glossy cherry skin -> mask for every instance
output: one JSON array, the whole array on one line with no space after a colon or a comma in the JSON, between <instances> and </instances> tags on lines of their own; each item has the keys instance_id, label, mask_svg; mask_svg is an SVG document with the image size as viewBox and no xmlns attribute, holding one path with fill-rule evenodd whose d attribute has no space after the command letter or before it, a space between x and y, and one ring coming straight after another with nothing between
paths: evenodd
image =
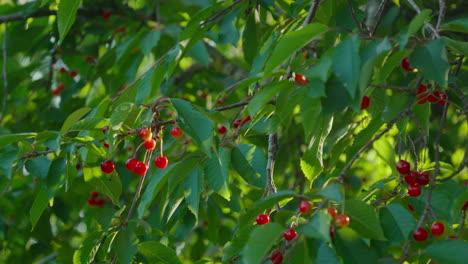
<instances>
[{"instance_id":1,"label":"glossy cherry skin","mask_svg":"<svg viewBox=\"0 0 468 264\"><path fill-rule=\"evenodd\" d=\"M168 160L167 158L162 156L157 156L159 157L155 158L154 162L156 167L161 168L159 169L163 169L166 168L168 164Z\"/></svg>"},{"instance_id":2,"label":"glossy cherry skin","mask_svg":"<svg viewBox=\"0 0 468 264\"><path fill-rule=\"evenodd\" d=\"M234 128L238 128L242 123L242 121L243 120L240 119L236 120L233 124Z\"/></svg>"},{"instance_id":3,"label":"glossy cherry skin","mask_svg":"<svg viewBox=\"0 0 468 264\"><path fill-rule=\"evenodd\" d=\"M418 229L414 231L413 236L415 240L419 242L423 242L423 241L427 240L428 236L428 232L426 230L422 228L418 228Z\"/></svg>"},{"instance_id":4,"label":"glossy cherry skin","mask_svg":"<svg viewBox=\"0 0 468 264\"><path fill-rule=\"evenodd\" d=\"M256 221L258 225L263 225L269 223L270 220L268 215L264 214L260 214L256 217Z\"/></svg>"},{"instance_id":5,"label":"glossy cherry skin","mask_svg":"<svg viewBox=\"0 0 468 264\"><path fill-rule=\"evenodd\" d=\"M422 84L419 85L417 93L417 98L421 100L416 103L418 104L423 104L427 102L428 100L427 86Z\"/></svg>"},{"instance_id":6,"label":"glossy cherry skin","mask_svg":"<svg viewBox=\"0 0 468 264\"><path fill-rule=\"evenodd\" d=\"M301 201L299 205L299 209L302 214L306 214L310 213L310 212L312 209L312 207L310 203L306 201Z\"/></svg>"},{"instance_id":7,"label":"glossy cherry skin","mask_svg":"<svg viewBox=\"0 0 468 264\"><path fill-rule=\"evenodd\" d=\"M78 74L76 70L71 70L69 73L70 76L73 77L77 76L77 74Z\"/></svg>"},{"instance_id":8,"label":"glossy cherry skin","mask_svg":"<svg viewBox=\"0 0 468 264\"><path fill-rule=\"evenodd\" d=\"M101 163L101 170L105 173L112 173L114 171L115 167L112 161L105 161Z\"/></svg>"},{"instance_id":9,"label":"glossy cherry skin","mask_svg":"<svg viewBox=\"0 0 468 264\"><path fill-rule=\"evenodd\" d=\"M138 162L136 165L134 170L137 175L141 176L145 174L148 168L146 164L143 162Z\"/></svg>"},{"instance_id":10,"label":"glossy cherry skin","mask_svg":"<svg viewBox=\"0 0 468 264\"><path fill-rule=\"evenodd\" d=\"M417 183L421 186L425 186L429 183L430 175L428 172L424 172L419 174L419 178L416 179Z\"/></svg>"},{"instance_id":11,"label":"glossy cherry skin","mask_svg":"<svg viewBox=\"0 0 468 264\"><path fill-rule=\"evenodd\" d=\"M404 175L410 173L410 165L407 161L403 160L397 161L396 168L399 173Z\"/></svg>"},{"instance_id":12,"label":"glossy cherry skin","mask_svg":"<svg viewBox=\"0 0 468 264\"><path fill-rule=\"evenodd\" d=\"M104 126L102 130L103 133L106 134L109 128L109 126Z\"/></svg>"},{"instance_id":13,"label":"glossy cherry skin","mask_svg":"<svg viewBox=\"0 0 468 264\"><path fill-rule=\"evenodd\" d=\"M290 241L294 239L297 235L297 232L293 229L290 229L286 230L283 234L284 238L288 241Z\"/></svg>"},{"instance_id":14,"label":"glossy cherry skin","mask_svg":"<svg viewBox=\"0 0 468 264\"><path fill-rule=\"evenodd\" d=\"M297 73L293 74L295 75L295 83L298 85L304 85L308 83L308 82L307 78L303 75Z\"/></svg>"},{"instance_id":15,"label":"glossy cherry skin","mask_svg":"<svg viewBox=\"0 0 468 264\"><path fill-rule=\"evenodd\" d=\"M436 236L440 236L443 235L445 229L444 224L440 222L437 222L433 224L432 223L431 230L432 235Z\"/></svg>"},{"instance_id":16,"label":"glossy cherry skin","mask_svg":"<svg viewBox=\"0 0 468 264\"><path fill-rule=\"evenodd\" d=\"M335 220L335 224L336 226L345 227L349 225L350 221L349 217L345 214L344 214L337 216L337 218Z\"/></svg>"},{"instance_id":17,"label":"glossy cherry skin","mask_svg":"<svg viewBox=\"0 0 468 264\"><path fill-rule=\"evenodd\" d=\"M181 138L183 136L183 132L181 128L179 127L174 127L173 129L172 127L171 133L174 138Z\"/></svg>"},{"instance_id":18,"label":"glossy cherry skin","mask_svg":"<svg viewBox=\"0 0 468 264\"><path fill-rule=\"evenodd\" d=\"M335 227L332 225L330 225L329 228L329 233L331 239L332 237L332 240L335 236Z\"/></svg>"},{"instance_id":19,"label":"glossy cherry skin","mask_svg":"<svg viewBox=\"0 0 468 264\"><path fill-rule=\"evenodd\" d=\"M218 133L222 134L226 133L227 130L225 126L219 126L217 130L218 132Z\"/></svg>"},{"instance_id":20,"label":"glossy cherry skin","mask_svg":"<svg viewBox=\"0 0 468 264\"><path fill-rule=\"evenodd\" d=\"M102 16L104 20L105 18L105 20L109 19L112 13L110 11L106 11L107 12L103 12Z\"/></svg>"},{"instance_id":21,"label":"glossy cherry skin","mask_svg":"<svg viewBox=\"0 0 468 264\"><path fill-rule=\"evenodd\" d=\"M408 186L408 195L413 197L417 197L420 196L422 191L421 192L421 187L417 185L412 185Z\"/></svg>"},{"instance_id":22,"label":"glossy cherry skin","mask_svg":"<svg viewBox=\"0 0 468 264\"><path fill-rule=\"evenodd\" d=\"M128 159L126 162L126 168L131 171L135 170L136 164L137 166L138 160L133 158L132 159Z\"/></svg>"},{"instance_id":23,"label":"glossy cherry skin","mask_svg":"<svg viewBox=\"0 0 468 264\"><path fill-rule=\"evenodd\" d=\"M364 110L368 108L370 104L371 101L369 97L367 96L363 96L361 102L360 106L360 110Z\"/></svg>"},{"instance_id":24,"label":"glossy cherry skin","mask_svg":"<svg viewBox=\"0 0 468 264\"><path fill-rule=\"evenodd\" d=\"M337 216L337 209L335 208L329 208L328 207L327 212L332 218L333 219L335 219Z\"/></svg>"},{"instance_id":25,"label":"glossy cherry skin","mask_svg":"<svg viewBox=\"0 0 468 264\"><path fill-rule=\"evenodd\" d=\"M242 124L246 124L245 123L252 120L252 118L249 114L242 122Z\"/></svg>"},{"instance_id":26,"label":"glossy cherry skin","mask_svg":"<svg viewBox=\"0 0 468 264\"><path fill-rule=\"evenodd\" d=\"M410 58L406 57L401 61L401 67L406 71L411 72L413 72L411 73L416 72L416 70L412 68L411 68L409 59Z\"/></svg>"},{"instance_id":27,"label":"glossy cherry skin","mask_svg":"<svg viewBox=\"0 0 468 264\"><path fill-rule=\"evenodd\" d=\"M270 260L271 260L273 264L281 264L284 258L281 252L277 249L275 249L271 254Z\"/></svg>"},{"instance_id":28,"label":"glossy cherry skin","mask_svg":"<svg viewBox=\"0 0 468 264\"><path fill-rule=\"evenodd\" d=\"M414 212L415 211L414 207L410 204L408 204L408 208L409 210Z\"/></svg>"},{"instance_id":29,"label":"glossy cherry skin","mask_svg":"<svg viewBox=\"0 0 468 264\"><path fill-rule=\"evenodd\" d=\"M152 132L148 129L146 128L144 128L140 130L139 134L142 140L147 141L151 139L152 137Z\"/></svg>"},{"instance_id":30,"label":"glossy cherry skin","mask_svg":"<svg viewBox=\"0 0 468 264\"><path fill-rule=\"evenodd\" d=\"M409 175L404 176L404 179L407 184L411 185L415 185L417 182L417 178L421 176L420 175L419 173L414 171L410 171Z\"/></svg>"},{"instance_id":31,"label":"glossy cherry skin","mask_svg":"<svg viewBox=\"0 0 468 264\"><path fill-rule=\"evenodd\" d=\"M156 146L156 141L155 139L151 139L146 141L145 140L144 145L145 149L150 150L154 150Z\"/></svg>"}]
</instances>

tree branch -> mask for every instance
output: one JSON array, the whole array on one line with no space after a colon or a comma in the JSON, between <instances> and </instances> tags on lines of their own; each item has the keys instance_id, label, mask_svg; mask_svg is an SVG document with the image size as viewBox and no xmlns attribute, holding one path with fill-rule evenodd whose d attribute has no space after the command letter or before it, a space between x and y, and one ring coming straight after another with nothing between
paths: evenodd
<instances>
[{"instance_id":1,"label":"tree branch","mask_svg":"<svg viewBox=\"0 0 468 264\"><path fill-rule=\"evenodd\" d=\"M436 30L440 30L439 29L444 19L446 9L446 5L445 0L439 0L439 13L437 22L436 26Z\"/></svg>"},{"instance_id":2,"label":"tree branch","mask_svg":"<svg viewBox=\"0 0 468 264\"><path fill-rule=\"evenodd\" d=\"M361 24L357 18L353 8L351 0L347 0L347 4L351 14L352 18L354 21L357 27L359 32L362 32Z\"/></svg>"},{"instance_id":3,"label":"tree branch","mask_svg":"<svg viewBox=\"0 0 468 264\"><path fill-rule=\"evenodd\" d=\"M426 22L425 21L425 25L428 29L432 31L435 37L440 38L440 36L437 31L430 23ZM418 14L422 12L421 11L417 5L413 0L407 0L407 1L413 8Z\"/></svg>"},{"instance_id":4,"label":"tree branch","mask_svg":"<svg viewBox=\"0 0 468 264\"><path fill-rule=\"evenodd\" d=\"M388 0L383 0L377 11L377 16L378 16L377 20L373 29L370 33L370 35L372 38L375 34L377 30L377 29L381 22L383 18L385 8L387 1Z\"/></svg>"},{"instance_id":5,"label":"tree branch","mask_svg":"<svg viewBox=\"0 0 468 264\"><path fill-rule=\"evenodd\" d=\"M305 25L310 24L312 20L315 16L315 14L318 8L319 2L319 0L313 0L311 5L308 11L308 13L303 23L303 25Z\"/></svg>"}]
</instances>

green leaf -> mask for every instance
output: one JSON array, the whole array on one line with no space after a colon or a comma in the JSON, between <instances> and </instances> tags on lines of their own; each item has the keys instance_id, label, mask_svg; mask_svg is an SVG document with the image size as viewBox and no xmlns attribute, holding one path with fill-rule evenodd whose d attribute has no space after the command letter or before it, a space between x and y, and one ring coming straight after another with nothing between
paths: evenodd
<instances>
[{"instance_id":1,"label":"green leaf","mask_svg":"<svg viewBox=\"0 0 468 264\"><path fill-rule=\"evenodd\" d=\"M228 242L225 246L223 252L223 262L227 262L241 253L244 248L250 237L250 235L255 228L257 226L253 225L249 225L240 229L236 234L236 235L232 241Z\"/></svg>"},{"instance_id":2,"label":"green leaf","mask_svg":"<svg viewBox=\"0 0 468 264\"><path fill-rule=\"evenodd\" d=\"M25 165L28 172L37 177L40 179L44 179L45 180L48 174L49 168L51 164L50 160L43 156L30 160L28 160Z\"/></svg>"},{"instance_id":3,"label":"green leaf","mask_svg":"<svg viewBox=\"0 0 468 264\"><path fill-rule=\"evenodd\" d=\"M128 227L119 231L112 245L112 246L119 261L119 263L126 264L132 263L132 261L138 250L138 239L135 233L134 227L135 223L131 223Z\"/></svg>"},{"instance_id":4,"label":"green leaf","mask_svg":"<svg viewBox=\"0 0 468 264\"><path fill-rule=\"evenodd\" d=\"M463 264L467 262L468 256L468 242L461 240L448 240L436 242L430 245L424 250L425 254L439 263L450 264Z\"/></svg>"},{"instance_id":5,"label":"green leaf","mask_svg":"<svg viewBox=\"0 0 468 264\"><path fill-rule=\"evenodd\" d=\"M110 118L110 123L114 130L118 130L124 124L129 125L131 128L136 121L142 110L141 108L137 108L133 103L126 102L119 105L113 110L111 115Z\"/></svg>"},{"instance_id":6,"label":"green leaf","mask_svg":"<svg viewBox=\"0 0 468 264\"><path fill-rule=\"evenodd\" d=\"M2 177L6 177L7 179L11 179L11 176L13 168L13 164L16 159L17 161L17 151L14 149L9 150L5 149L1 149L3 150L0 150L0 173L1 171L0 176Z\"/></svg>"},{"instance_id":7,"label":"green leaf","mask_svg":"<svg viewBox=\"0 0 468 264\"><path fill-rule=\"evenodd\" d=\"M186 133L194 139L206 154L211 155L211 148L213 139L213 135L214 123L202 112L198 110L195 106L188 102L183 100L177 99L171 99L172 104L177 112L180 126L183 130Z\"/></svg>"},{"instance_id":8,"label":"green leaf","mask_svg":"<svg viewBox=\"0 0 468 264\"><path fill-rule=\"evenodd\" d=\"M318 250L316 260L315 264L316 263L320 263L335 264L339 264L341 263L338 258L336 254L336 252L325 243L322 243Z\"/></svg>"},{"instance_id":9,"label":"green leaf","mask_svg":"<svg viewBox=\"0 0 468 264\"><path fill-rule=\"evenodd\" d=\"M263 188L266 183L266 163L267 163L265 155L261 149L254 145L239 144L237 147L233 148L231 156L231 163L233 167L242 178L247 182L258 187Z\"/></svg>"},{"instance_id":10,"label":"green leaf","mask_svg":"<svg viewBox=\"0 0 468 264\"><path fill-rule=\"evenodd\" d=\"M100 167L84 167L83 170L84 180L90 184L94 188L99 192L109 196L115 205L120 206L119 198L122 191L122 185L119 176L114 172L110 174L104 174Z\"/></svg>"},{"instance_id":11,"label":"green leaf","mask_svg":"<svg viewBox=\"0 0 468 264\"><path fill-rule=\"evenodd\" d=\"M35 199L30 209L30 219L32 226L33 230L35 226L40 217L47 206L48 204L48 190L45 188L40 188L40 190Z\"/></svg>"},{"instance_id":12,"label":"green leaf","mask_svg":"<svg viewBox=\"0 0 468 264\"><path fill-rule=\"evenodd\" d=\"M382 138L374 142L372 147L377 153L382 160L382 161L386 162L391 169L396 173L397 173L396 169L395 152L393 145L389 142L388 138Z\"/></svg>"},{"instance_id":13,"label":"green leaf","mask_svg":"<svg viewBox=\"0 0 468 264\"><path fill-rule=\"evenodd\" d=\"M261 261L268 253L270 249L276 242L276 241L281 235L284 231L284 228L280 225L276 223L271 223L259 226L253 230L248 241L245 245L243 255L243 260L245 264L254 264L261 263Z\"/></svg>"},{"instance_id":14,"label":"green leaf","mask_svg":"<svg viewBox=\"0 0 468 264\"><path fill-rule=\"evenodd\" d=\"M355 232L349 228L340 228L335 231L335 242L334 244L339 256L341 256L343 263L378 263L378 258L377 254L373 249L366 245L362 238Z\"/></svg>"},{"instance_id":15,"label":"green leaf","mask_svg":"<svg viewBox=\"0 0 468 264\"><path fill-rule=\"evenodd\" d=\"M242 36L242 47L245 61L252 65L254 59L258 52L258 44L257 27L255 19L255 11L250 13L249 17L247 19L245 27Z\"/></svg>"},{"instance_id":16,"label":"green leaf","mask_svg":"<svg viewBox=\"0 0 468 264\"><path fill-rule=\"evenodd\" d=\"M422 127L422 128L428 137L429 135L430 122L431 110L431 104L427 103L422 105L416 104L414 105L411 110L414 114L419 123ZM418 131L422 132L418 128Z\"/></svg>"},{"instance_id":17,"label":"green leaf","mask_svg":"<svg viewBox=\"0 0 468 264\"><path fill-rule=\"evenodd\" d=\"M147 73L146 73L144 77L138 82L138 86L136 96L135 102L141 104L143 104L147 102L152 88L151 84L154 70L154 68Z\"/></svg>"},{"instance_id":18,"label":"green leaf","mask_svg":"<svg viewBox=\"0 0 468 264\"><path fill-rule=\"evenodd\" d=\"M193 170L186 176L184 184L184 195L188 205L189 210L191 210L196 218L198 214L200 199L200 194L203 190L202 181L202 174L200 168L197 168Z\"/></svg>"},{"instance_id":19,"label":"green leaf","mask_svg":"<svg viewBox=\"0 0 468 264\"><path fill-rule=\"evenodd\" d=\"M311 67L305 71L304 72L305 76L306 75L310 82L314 79L318 79L324 83L327 81L330 76L333 62L333 55L334 49L328 49L323 55L320 59L319 63Z\"/></svg>"},{"instance_id":20,"label":"green leaf","mask_svg":"<svg viewBox=\"0 0 468 264\"><path fill-rule=\"evenodd\" d=\"M433 80L444 86L446 85L448 79L449 65L447 60L446 53L444 45L443 40L437 39L429 42L423 47L419 48L414 51L410 57L412 67L418 69L421 73L424 78L429 80Z\"/></svg>"},{"instance_id":21,"label":"green leaf","mask_svg":"<svg viewBox=\"0 0 468 264\"><path fill-rule=\"evenodd\" d=\"M248 107L248 111L251 116L255 116L260 108L264 105L271 99L280 91L287 88L292 86L291 82L287 81L280 81L266 86L258 93L257 93L249 103Z\"/></svg>"},{"instance_id":22,"label":"green leaf","mask_svg":"<svg viewBox=\"0 0 468 264\"><path fill-rule=\"evenodd\" d=\"M357 94L357 87L359 82L359 78L361 67L361 60L359 55L359 51L360 39L356 36L352 37L344 40L336 47L333 58L333 70L335 74L342 82L348 93L353 100Z\"/></svg>"},{"instance_id":23,"label":"green leaf","mask_svg":"<svg viewBox=\"0 0 468 264\"><path fill-rule=\"evenodd\" d=\"M465 56L468 56L468 43L463 41L457 41L447 37L441 37L446 45L447 45L447 47L456 52Z\"/></svg>"},{"instance_id":24,"label":"green leaf","mask_svg":"<svg viewBox=\"0 0 468 264\"><path fill-rule=\"evenodd\" d=\"M332 200L337 202L341 204L343 201L343 193L339 184L331 184L326 187L318 192L316 193L324 197Z\"/></svg>"},{"instance_id":25,"label":"green leaf","mask_svg":"<svg viewBox=\"0 0 468 264\"><path fill-rule=\"evenodd\" d=\"M357 200L347 200L345 203L345 212L350 218L350 223L349 227L353 229L363 237L380 240L385 240L385 238L376 212L375 212L373 207L361 201Z\"/></svg>"},{"instance_id":26,"label":"green leaf","mask_svg":"<svg viewBox=\"0 0 468 264\"><path fill-rule=\"evenodd\" d=\"M272 208L276 203L279 203L284 200L288 201L297 196L296 192L289 190L283 190L276 193L263 198L259 200L252 205L251 209L246 212L245 214L240 217L239 223L241 227L252 224L254 221L257 215L268 209Z\"/></svg>"},{"instance_id":27,"label":"green leaf","mask_svg":"<svg viewBox=\"0 0 468 264\"><path fill-rule=\"evenodd\" d=\"M285 34L283 38L279 40L271 56L266 63L265 68L266 73L273 71L277 67L284 63L288 59L298 50L311 41L327 29L325 25L316 23L312 23L296 31L291 31Z\"/></svg>"},{"instance_id":28,"label":"green leaf","mask_svg":"<svg viewBox=\"0 0 468 264\"><path fill-rule=\"evenodd\" d=\"M387 123L396 118L407 106L410 98L408 94L398 94L390 97L389 103L386 105L382 113L381 120Z\"/></svg>"},{"instance_id":29,"label":"green leaf","mask_svg":"<svg viewBox=\"0 0 468 264\"><path fill-rule=\"evenodd\" d=\"M385 235L389 240L394 241L403 241L407 239L409 234L415 229L416 225L416 221L410 212L404 208L401 204L396 203L392 203L387 206L380 209L380 217L382 225Z\"/></svg>"},{"instance_id":30,"label":"green leaf","mask_svg":"<svg viewBox=\"0 0 468 264\"><path fill-rule=\"evenodd\" d=\"M138 245L138 252L142 254L146 258L149 263L157 263L176 264L181 263L175 251L159 242L153 241L149 241L147 242L143 242Z\"/></svg>"},{"instance_id":31,"label":"green leaf","mask_svg":"<svg viewBox=\"0 0 468 264\"><path fill-rule=\"evenodd\" d=\"M188 57L189 56L195 59L202 64L206 66L210 63L209 58L209 54L203 40L200 40L196 42L188 53Z\"/></svg>"},{"instance_id":32,"label":"green leaf","mask_svg":"<svg viewBox=\"0 0 468 264\"><path fill-rule=\"evenodd\" d=\"M86 238L81 244L80 249L76 250L73 256L73 264L89 264L93 262L96 255L100 247L102 239L103 239L105 233L101 231L99 231L88 234Z\"/></svg>"},{"instance_id":33,"label":"green leaf","mask_svg":"<svg viewBox=\"0 0 468 264\"><path fill-rule=\"evenodd\" d=\"M67 117L67 118L63 124L61 130L60 128L60 133L62 133L62 134L66 132L79 120L91 110L91 108L83 107L85 108L81 108L75 111Z\"/></svg>"},{"instance_id":34,"label":"green leaf","mask_svg":"<svg viewBox=\"0 0 468 264\"><path fill-rule=\"evenodd\" d=\"M141 40L139 43L142 51L145 56L149 55L153 48L157 46L160 39L161 34L161 30L151 30L142 36Z\"/></svg>"},{"instance_id":35,"label":"green leaf","mask_svg":"<svg viewBox=\"0 0 468 264\"><path fill-rule=\"evenodd\" d=\"M69 129L72 130L94 130L98 128L101 128L108 124L108 121L100 117L89 117L78 121Z\"/></svg>"},{"instance_id":36,"label":"green leaf","mask_svg":"<svg viewBox=\"0 0 468 264\"><path fill-rule=\"evenodd\" d=\"M38 133L18 133L16 134L1 135L0 138L0 148L4 148L4 147L13 143L19 142L19 141L30 138L34 138L37 134Z\"/></svg>"},{"instance_id":37,"label":"green leaf","mask_svg":"<svg viewBox=\"0 0 468 264\"><path fill-rule=\"evenodd\" d=\"M320 210L311 217L309 223L299 226L297 231L300 233L305 235L306 237L319 239L326 242L330 242L329 228L330 224L331 217L324 210Z\"/></svg>"},{"instance_id":38,"label":"green leaf","mask_svg":"<svg viewBox=\"0 0 468 264\"><path fill-rule=\"evenodd\" d=\"M423 10L413 18L409 25L407 33L410 36L417 32L424 24L425 21L429 18L432 11L429 9L425 9L427 10Z\"/></svg>"},{"instance_id":39,"label":"green leaf","mask_svg":"<svg viewBox=\"0 0 468 264\"><path fill-rule=\"evenodd\" d=\"M401 50L394 53L385 61L377 79L377 82L386 82L392 72L395 68L400 66L401 62L407 55L405 50Z\"/></svg>"},{"instance_id":40,"label":"green leaf","mask_svg":"<svg viewBox=\"0 0 468 264\"><path fill-rule=\"evenodd\" d=\"M59 43L60 42L61 43L64 39L67 34L74 23L76 18L76 15L78 8L81 4L81 0L60 0L60 2L58 6L57 15L57 25L60 37Z\"/></svg>"},{"instance_id":41,"label":"green leaf","mask_svg":"<svg viewBox=\"0 0 468 264\"><path fill-rule=\"evenodd\" d=\"M311 80L310 79L305 87L306 91L306 94L311 98L315 98L324 97L326 96L325 89L325 85L322 80L312 79Z\"/></svg>"},{"instance_id":42,"label":"green leaf","mask_svg":"<svg viewBox=\"0 0 468 264\"><path fill-rule=\"evenodd\" d=\"M48 172L47 179L47 186L49 190L49 195L50 197L50 192L54 192L59 188L61 184L63 184L65 178L64 177L66 165L66 159L64 158L56 158L52 163Z\"/></svg>"},{"instance_id":43,"label":"green leaf","mask_svg":"<svg viewBox=\"0 0 468 264\"><path fill-rule=\"evenodd\" d=\"M465 18L456 19L442 25L441 28L443 30L458 32L464 33L468 33L468 19L467 17L463 17Z\"/></svg>"},{"instance_id":44,"label":"green leaf","mask_svg":"<svg viewBox=\"0 0 468 264\"><path fill-rule=\"evenodd\" d=\"M220 148L219 155L211 155L211 158L206 159L203 164L203 172L205 181L208 186L219 194L227 200L230 200L229 179L229 164L230 154L228 148Z\"/></svg>"}]
</instances>

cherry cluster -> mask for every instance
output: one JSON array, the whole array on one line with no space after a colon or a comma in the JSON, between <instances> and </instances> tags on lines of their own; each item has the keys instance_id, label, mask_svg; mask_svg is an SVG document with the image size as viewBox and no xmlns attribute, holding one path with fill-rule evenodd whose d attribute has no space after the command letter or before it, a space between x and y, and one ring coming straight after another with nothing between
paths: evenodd
<instances>
[{"instance_id":1,"label":"cherry cluster","mask_svg":"<svg viewBox=\"0 0 468 264\"><path fill-rule=\"evenodd\" d=\"M413 197L417 197L421 195L422 191L421 186L425 186L429 184L430 174L427 172L423 172L411 171L410 163L404 160L397 161L396 167L397 171L403 176L404 180L408 185L408 195Z\"/></svg>"},{"instance_id":2,"label":"cherry cluster","mask_svg":"<svg viewBox=\"0 0 468 264\"><path fill-rule=\"evenodd\" d=\"M330 226L329 232L332 239L334 235L335 226L344 227L348 226L350 222L350 218L345 214L338 215L338 212L336 208L328 208L327 212L332 218L333 223ZM282 253L280 249L275 249L269 254L269 259L275 264L281 264L284 258ZM298 208L302 215L307 215L311 213L312 209L312 205L307 201L300 201ZM283 234L283 236L286 241L290 241L296 238L297 234L296 230L292 228L288 228ZM259 225L264 225L269 223L271 218L266 214L259 214L256 218L256 223Z\"/></svg>"},{"instance_id":3,"label":"cherry cluster","mask_svg":"<svg viewBox=\"0 0 468 264\"><path fill-rule=\"evenodd\" d=\"M100 194L97 192L92 192L90 196L92 197L89 200L88 198L88 203L90 206L101 207L105 202L105 200L103 199L96 199L98 198Z\"/></svg>"}]
</instances>

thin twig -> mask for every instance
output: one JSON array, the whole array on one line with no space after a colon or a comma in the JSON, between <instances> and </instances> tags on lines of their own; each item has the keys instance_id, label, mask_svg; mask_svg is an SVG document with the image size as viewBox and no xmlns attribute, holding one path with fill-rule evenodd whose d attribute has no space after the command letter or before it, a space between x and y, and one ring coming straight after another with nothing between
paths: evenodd
<instances>
[{"instance_id":1,"label":"thin twig","mask_svg":"<svg viewBox=\"0 0 468 264\"><path fill-rule=\"evenodd\" d=\"M357 27L359 32L362 32L361 24L357 18L353 8L351 0L347 0L347 4L351 14L352 18L354 21Z\"/></svg>"},{"instance_id":2,"label":"thin twig","mask_svg":"<svg viewBox=\"0 0 468 264\"><path fill-rule=\"evenodd\" d=\"M3 71L4 89L4 93L2 105L2 109L0 115L0 124L1 124L5 115L7 101L8 93L8 88L7 67L7 37L8 23L5 23L3 45L2 52L3 50Z\"/></svg>"},{"instance_id":3,"label":"thin twig","mask_svg":"<svg viewBox=\"0 0 468 264\"><path fill-rule=\"evenodd\" d=\"M308 13L303 23L303 25L305 25L310 24L315 15L316 12L318 8L319 2L319 0L313 0L311 5L308 11Z\"/></svg>"},{"instance_id":4,"label":"thin twig","mask_svg":"<svg viewBox=\"0 0 468 264\"><path fill-rule=\"evenodd\" d=\"M445 0L439 0L439 13L437 22L436 26L436 30L440 30L439 29L444 19L444 17L446 9L446 5Z\"/></svg>"},{"instance_id":5,"label":"thin twig","mask_svg":"<svg viewBox=\"0 0 468 264\"><path fill-rule=\"evenodd\" d=\"M378 84L370 84L369 87L379 88L383 89L387 89L399 91L406 92L413 92L415 91L411 88L406 87L398 86L387 84L380 85Z\"/></svg>"},{"instance_id":6,"label":"thin twig","mask_svg":"<svg viewBox=\"0 0 468 264\"><path fill-rule=\"evenodd\" d=\"M430 23L426 22L425 21L425 26L430 30L432 31L435 37L440 38L440 36L437 31ZM413 0L407 0L407 1L413 8L418 14L422 12L421 11L419 7L417 5Z\"/></svg>"},{"instance_id":7,"label":"thin twig","mask_svg":"<svg viewBox=\"0 0 468 264\"><path fill-rule=\"evenodd\" d=\"M372 38L375 34L377 30L377 29L381 22L383 18L385 6L386 6L387 0L383 0L377 11L377 16L378 16L377 20L373 29L370 33L370 35Z\"/></svg>"},{"instance_id":8,"label":"thin twig","mask_svg":"<svg viewBox=\"0 0 468 264\"><path fill-rule=\"evenodd\" d=\"M227 13L232 10L235 6L239 5L244 0L237 0L239 1L235 1L234 3L220 11L216 13L212 16L200 24L200 28L205 26L207 24L214 21L215 23Z\"/></svg>"}]
</instances>

